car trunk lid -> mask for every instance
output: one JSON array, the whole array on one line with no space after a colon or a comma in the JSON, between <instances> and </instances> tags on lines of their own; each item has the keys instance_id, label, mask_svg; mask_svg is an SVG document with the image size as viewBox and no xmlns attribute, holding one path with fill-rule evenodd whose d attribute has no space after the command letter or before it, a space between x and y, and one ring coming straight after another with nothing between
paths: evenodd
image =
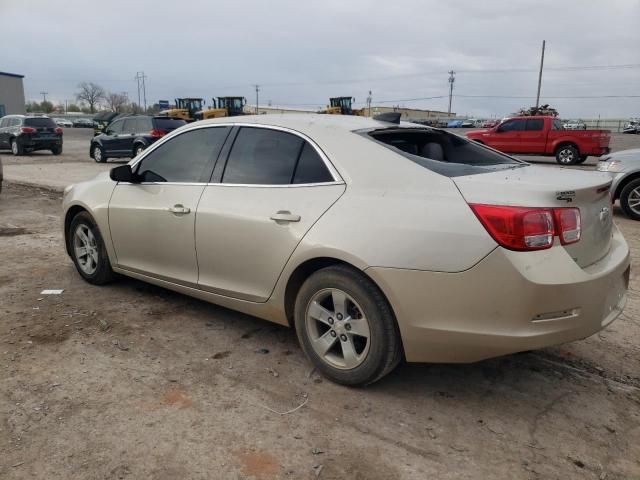
<instances>
[{"instance_id":1,"label":"car trunk lid","mask_svg":"<svg viewBox=\"0 0 640 480\"><path fill-rule=\"evenodd\" d=\"M547 167L527 165L526 166L499 170L484 174L455 177L452 179L468 203L526 207L572 207L579 208L581 220L581 239L576 243L563 246L578 265L584 267L593 264L609 252L612 233L612 210L609 193L611 179L603 174L572 169L554 169ZM554 244L559 244L559 240L556 236Z\"/></svg>"}]
</instances>

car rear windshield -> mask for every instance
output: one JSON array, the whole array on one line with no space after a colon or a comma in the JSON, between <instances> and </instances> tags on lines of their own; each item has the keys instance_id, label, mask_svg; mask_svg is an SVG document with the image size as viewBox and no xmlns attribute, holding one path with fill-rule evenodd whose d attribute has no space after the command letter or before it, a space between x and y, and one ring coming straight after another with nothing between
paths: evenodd
<instances>
[{"instance_id":1,"label":"car rear windshield","mask_svg":"<svg viewBox=\"0 0 640 480\"><path fill-rule=\"evenodd\" d=\"M154 128L167 131L176 129L186 124L186 121L180 119L164 118L153 118Z\"/></svg>"},{"instance_id":2,"label":"car rear windshield","mask_svg":"<svg viewBox=\"0 0 640 480\"><path fill-rule=\"evenodd\" d=\"M497 169L519 167L527 164L485 147L475 142L441 130L425 128L403 128L391 127L363 132L367 136L393 150L412 161L434 172L450 177L483 173Z\"/></svg>"},{"instance_id":3,"label":"car rear windshield","mask_svg":"<svg viewBox=\"0 0 640 480\"><path fill-rule=\"evenodd\" d=\"M56 127L55 122L50 118L26 118L24 122L24 126L35 127Z\"/></svg>"}]
</instances>

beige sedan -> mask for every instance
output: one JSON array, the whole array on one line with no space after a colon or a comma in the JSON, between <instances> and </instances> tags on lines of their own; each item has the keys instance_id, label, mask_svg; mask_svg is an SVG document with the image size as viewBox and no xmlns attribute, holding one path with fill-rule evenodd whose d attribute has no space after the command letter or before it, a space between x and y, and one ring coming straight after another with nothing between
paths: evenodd
<instances>
[{"instance_id":1,"label":"beige sedan","mask_svg":"<svg viewBox=\"0 0 640 480\"><path fill-rule=\"evenodd\" d=\"M613 222L609 193L610 179L600 173L535 167L442 130L397 122L396 118L373 119L329 115L271 116L224 118L193 123L171 133L131 161L91 180L68 188L64 196L64 230L67 250L83 279L102 286L120 273L296 329L303 351L324 375L340 384L359 385L370 383L390 372L403 359L410 362L468 362L585 338L609 325L624 308L629 272L629 249Z\"/></svg>"}]
</instances>

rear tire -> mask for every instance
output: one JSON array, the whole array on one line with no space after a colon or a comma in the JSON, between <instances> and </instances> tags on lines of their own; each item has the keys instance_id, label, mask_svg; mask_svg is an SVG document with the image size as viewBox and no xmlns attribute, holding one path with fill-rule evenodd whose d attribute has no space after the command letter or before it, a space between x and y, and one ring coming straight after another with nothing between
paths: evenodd
<instances>
[{"instance_id":1,"label":"rear tire","mask_svg":"<svg viewBox=\"0 0 640 480\"><path fill-rule=\"evenodd\" d=\"M369 278L354 268L340 265L324 268L312 274L303 284L296 298L294 316L298 339L304 352L318 370L329 379L342 385L361 386L375 382L393 370L402 358L401 340L393 312L381 291Z\"/></svg>"},{"instance_id":2,"label":"rear tire","mask_svg":"<svg viewBox=\"0 0 640 480\"><path fill-rule=\"evenodd\" d=\"M145 150L145 146L142 144L135 144L133 150L133 158L137 157L139 155Z\"/></svg>"},{"instance_id":3,"label":"rear tire","mask_svg":"<svg viewBox=\"0 0 640 480\"><path fill-rule=\"evenodd\" d=\"M640 220L640 179L635 179L628 183L623 189L620 195L620 205L625 215L629 218L637 221Z\"/></svg>"},{"instance_id":4,"label":"rear tire","mask_svg":"<svg viewBox=\"0 0 640 480\"><path fill-rule=\"evenodd\" d=\"M24 155L25 151L23 146L22 146L15 138L11 140L11 150L13 155L16 156L20 156Z\"/></svg>"},{"instance_id":5,"label":"rear tire","mask_svg":"<svg viewBox=\"0 0 640 480\"><path fill-rule=\"evenodd\" d=\"M97 225L88 212L83 211L77 214L72 220L66 239L69 245L69 251L79 274L88 282L95 285L103 285L110 282L114 279L115 275L111 267L103 239Z\"/></svg>"},{"instance_id":6,"label":"rear tire","mask_svg":"<svg viewBox=\"0 0 640 480\"><path fill-rule=\"evenodd\" d=\"M92 148L92 155L91 155L94 159L96 163L104 163L106 162L108 157L105 154L104 150L101 146L96 144Z\"/></svg>"},{"instance_id":7,"label":"rear tire","mask_svg":"<svg viewBox=\"0 0 640 480\"><path fill-rule=\"evenodd\" d=\"M55 147L51 150L53 154L54 155L58 155L62 154L63 150L63 148L62 146L59 146Z\"/></svg>"},{"instance_id":8,"label":"rear tire","mask_svg":"<svg viewBox=\"0 0 640 480\"><path fill-rule=\"evenodd\" d=\"M576 163L579 164L581 164L585 162L588 158L588 156L586 155L581 155L579 159Z\"/></svg>"},{"instance_id":9,"label":"rear tire","mask_svg":"<svg viewBox=\"0 0 640 480\"><path fill-rule=\"evenodd\" d=\"M558 164L565 165L573 165L577 163L580 159L580 155L578 150L575 146L571 145L561 145L556 151L556 159Z\"/></svg>"}]
</instances>

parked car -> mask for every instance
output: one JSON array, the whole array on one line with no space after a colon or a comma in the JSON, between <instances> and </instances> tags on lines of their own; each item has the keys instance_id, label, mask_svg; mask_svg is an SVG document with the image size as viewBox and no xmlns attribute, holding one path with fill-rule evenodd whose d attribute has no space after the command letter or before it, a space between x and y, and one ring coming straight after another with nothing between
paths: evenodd
<instances>
[{"instance_id":1,"label":"parked car","mask_svg":"<svg viewBox=\"0 0 640 480\"><path fill-rule=\"evenodd\" d=\"M63 131L51 118L44 116L16 115L8 115L0 118L0 149L10 149L15 156L38 150L51 150L54 155L60 155L63 150Z\"/></svg>"},{"instance_id":2,"label":"parked car","mask_svg":"<svg viewBox=\"0 0 640 480\"><path fill-rule=\"evenodd\" d=\"M118 119L110 123L106 128L105 132L93 137L90 146L90 157L99 163L104 162L109 158L126 158L138 155L149 146L168 133L186 124L185 120L166 117L138 116L126 116Z\"/></svg>"},{"instance_id":3,"label":"parked car","mask_svg":"<svg viewBox=\"0 0 640 480\"><path fill-rule=\"evenodd\" d=\"M463 120L449 120L446 126L448 128L461 128L463 123Z\"/></svg>"},{"instance_id":4,"label":"parked car","mask_svg":"<svg viewBox=\"0 0 640 480\"><path fill-rule=\"evenodd\" d=\"M586 130L587 126L585 122L581 120L577 119L575 120L569 120L564 123L563 124L563 128L566 130Z\"/></svg>"},{"instance_id":5,"label":"parked car","mask_svg":"<svg viewBox=\"0 0 640 480\"><path fill-rule=\"evenodd\" d=\"M461 125L459 126L462 128L476 128L478 123L478 120L476 119L465 119L467 120L463 120Z\"/></svg>"},{"instance_id":6,"label":"parked car","mask_svg":"<svg viewBox=\"0 0 640 480\"><path fill-rule=\"evenodd\" d=\"M72 124L74 128L94 128L95 125L92 119L84 118L77 118L73 120Z\"/></svg>"},{"instance_id":7,"label":"parked car","mask_svg":"<svg viewBox=\"0 0 640 480\"><path fill-rule=\"evenodd\" d=\"M506 153L514 153L525 155L555 156L558 163L568 165L584 162L588 156L601 156L609 152L609 146L611 135L609 130L597 130L571 131L564 130L559 119L548 116L529 116L527 117L515 117L507 119L491 129L473 131L466 134L468 138Z\"/></svg>"},{"instance_id":8,"label":"parked car","mask_svg":"<svg viewBox=\"0 0 640 480\"><path fill-rule=\"evenodd\" d=\"M491 128L495 127L499 122L500 124L500 120L494 119L490 120L485 120L485 121L481 123L480 127L483 128Z\"/></svg>"},{"instance_id":9,"label":"parked car","mask_svg":"<svg viewBox=\"0 0 640 480\"><path fill-rule=\"evenodd\" d=\"M632 134L640 134L640 120L631 119L624 127L623 129L623 133Z\"/></svg>"},{"instance_id":10,"label":"parked car","mask_svg":"<svg viewBox=\"0 0 640 480\"><path fill-rule=\"evenodd\" d=\"M73 123L70 120L62 118L53 118L54 122L60 127L69 127L67 128L73 127Z\"/></svg>"},{"instance_id":11,"label":"parked car","mask_svg":"<svg viewBox=\"0 0 640 480\"><path fill-rule=\"evenodd\" d=\"M611 179L601 173L533 166L443 130L416 125L349 116L263 115L207 120L188 125L165 136L130 162L65 190L63 204L65 246L82 279L103 286L119 273L285 325L294 326L303 350L318 370L335 382L352 385L370 384L391 371L403 358L410 362L467 362L586 338L610 324L623 310L629 276L629 248L612 220L608 192Z\"/></svg>"},{"instance_id":12,"label":"parked car","mask_svg":"<svg viewBox=\"0 0 640 480\"><path fill-rule=\"evenodd\" d=\"M619 200L620 207L626 216L634 220L640 220L640 149L631 149L614 152L600 158L597 168L598 171L610 173L612 180L611 192L613 201Z\"/></svg>"}]
</instances>

